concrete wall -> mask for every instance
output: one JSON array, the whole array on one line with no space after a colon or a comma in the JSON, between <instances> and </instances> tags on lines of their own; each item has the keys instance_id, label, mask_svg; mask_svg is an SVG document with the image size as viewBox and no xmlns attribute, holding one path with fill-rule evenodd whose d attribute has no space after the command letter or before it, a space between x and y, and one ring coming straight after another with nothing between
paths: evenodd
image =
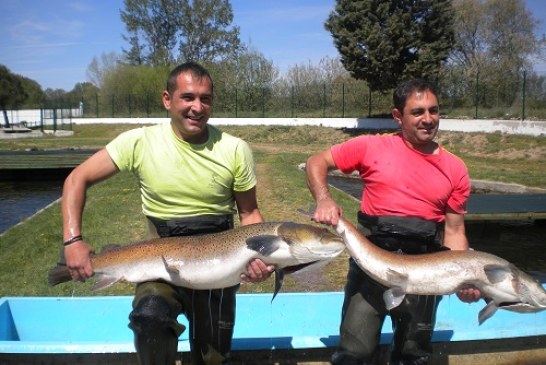
<instances>
[{"instance_id":1,"label":"concrete wall","mask_svg":"<svg viewBox=\"0 0 546 365\"><path fill-rule=\"evenodd\" d=\"M320 126L336 128L344 128L375 129L379 130L397 128L397 124L392 119L364 118L211 118L209 122L213 125L267 125L290 126ZM469 132L478 132L493 133L498 132L510 134L515 134L537 136L546 136L546 121L493 120L451 119L442 119L440 125L441 130ZM169 118L72 118L72 122L78 124L156 124L169 122Z\"/></svg>"}]
</instances>

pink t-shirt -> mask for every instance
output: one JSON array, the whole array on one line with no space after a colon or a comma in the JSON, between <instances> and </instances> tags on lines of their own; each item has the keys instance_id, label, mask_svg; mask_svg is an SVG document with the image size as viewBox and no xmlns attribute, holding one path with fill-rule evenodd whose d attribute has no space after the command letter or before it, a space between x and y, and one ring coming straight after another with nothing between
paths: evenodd
<instances>
[{"instance_id":1,"label":"pink t-shirt","mask_svg":"<svg viewBox=\"0 0 546 365\"><path fill-rule=\"evenodd\" d=\"M444 220L447 205L456 212L462 214L466 213L466 202L470 192L470 182L466 166L462 160L440 147L438 154L423 154L409 147L399 133L394 135L367 135L357 137L332 147L331 151L336 167L346 174L358 170L364 183L361 205L362 212L371 215L411 216L439 222Z\"/></svg>"}]
</instances>

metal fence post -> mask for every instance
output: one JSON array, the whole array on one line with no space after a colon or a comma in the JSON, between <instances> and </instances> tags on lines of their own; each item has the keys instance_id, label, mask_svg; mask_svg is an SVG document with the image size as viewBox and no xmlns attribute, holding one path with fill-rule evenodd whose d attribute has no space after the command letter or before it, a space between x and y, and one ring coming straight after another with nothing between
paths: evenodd
<instances>
[{"instance_id":1,"label":"metal fence post","mask_svg":"<svg viewBox=\"0 0 546 365\"><path fill-rule=\"evenodd\" d=\"M475 99L475 119L478 119L478 112L479 94L479 71L477 71L476 76L476 80Z\"/></svg>"},{"instance_id":2,"label":"metal fence post","mask_svg":"<svg viewBox=\"0 0 546 365\"><path fill-rule=\"evenodd\" d=\"M292 86L291 89L291 96L290 100L291 110L291 117L294 117L294 86Z\"/></svg>"},{"instance_id":3,"label":"metal fence post","mask_svg":"<svg viewBox=\"0 0 546 365\"><path fill-rule=\"evenodd\" d=\"M262 87L262 118L266 117L265 116L265 87Z\"/></svg>"},{"instance_id":4,"label":"metal fence post","mask_svg":"<svg viewBox=\"0 0 546 365\"><path fill-rule=\"evenodd\" d=\"M372 110L372 95L371 88L368 87L368 117L371 118Z\"/></svg>"},{"instance_id":5,"label":"metal fence post","mask_svg":"<svg viewBox=\"0 0 546 365\"><path fill-rule=\"evenodd\" d=\"M44 109L42 107L40 110L40 130L43 134L44 130L44 117L45 117L44 113Z\"/></svg>"},{"instance_id":6,"label":"metal fence post","mask_svg":"<svg viewBox=\"0 0 546 365\"><path fill-rule=\"evenodd\" d=\"M326 104L327 100L326 93L326 84L324 81L323 86L323 110L322 117L325 118L326 116Z\"/></svg>"},{"instance_id":7,"label":"metal fence post","mask_svg":"<svg viewBox=\"0 0 546 365\"><path fill-rule=\"evenodd\" d=\"M96 104L96 117L99 118L99 100L98 93L95 94Z\"/></svg>"},{"instance_id":8,"label":"metal fence post","mask_svg":"<svg viewBox=\"0 0 546 365\"><path fill-rule=\"evenodd\" d=\"M342 83L342 118L346 117L345 116L345 83Z\"/></svg>"},{"instance_id":9,"label":"metal fence post","mask_svg":"<svg viewBox=\"0 0 546 365\"><path fill-rule=\"evenodd\" d=\"M526 77L527 75L526 70L523 70L522 90L522 115L521 119L522 121L525 120L525 110L526 92Z\"/></svg>"},{"instance_id":10,"label":"metal fence post","mask_svg":"<svg viewBox=\"0 0 546 365\"><path fill-rule=\"evenodd\" d=\"M131 94L129 94L128 97L128 109L130 119L132 117L132 113L131 98Z\"/></svg>"}]
</instances>

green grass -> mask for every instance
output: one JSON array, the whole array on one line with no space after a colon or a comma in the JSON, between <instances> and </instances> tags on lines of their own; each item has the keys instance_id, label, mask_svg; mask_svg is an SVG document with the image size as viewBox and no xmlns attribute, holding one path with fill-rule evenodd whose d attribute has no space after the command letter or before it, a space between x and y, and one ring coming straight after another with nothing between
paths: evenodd
<instances>
[{"instance_id":1,"label":"green grass","mask_svg":"<svg viewBox=\"0 0 546 365\"><path fill-rule=\"evenodd\" d=\"M241 137L250 142L254 150L258 176L258 202L265 219L269 221L285 220L309 223L309 218L297 212L301 208L306 209L313 205L313 200L307 188L303 172L297 168L310 154L347 139L353 135L345 131L318 127L253 127L221 127L225 131ZM22 224L15 226L0 237L0 296L47 296L132 295L132 286L128 284L117 284L109 289L95 293L91 291L92 280L87 283L67 283L50 288L47 283L47 272L58 260L61 247L62 231L60 208L58 203L47 208ZM512 182L546 188L546 143L544 138L453 133L441 133L440 140L450 150L460 155L468 165L472 178ZM127 174L120 174L89 189L82 234L99 251L105 245L113 243L126 243L141 239L145 236L146 226L141 210L139 192L135 179ZM0 140L0 150L8 150L62 148L100 148L123 130L136 127L132 125L108 126L99 125L82 126L76 125L74 137L46 137L29 140ZM345 280L347 255L343 254L323 270L319 279L308 281L302 278L286 277L282 291L308 291L341 290ZM359 204L343 192L332 190L334 197L352 220ZM241 292L272 292L272 279L262 284L243 284Z\"/></svg>"}]
</instances>

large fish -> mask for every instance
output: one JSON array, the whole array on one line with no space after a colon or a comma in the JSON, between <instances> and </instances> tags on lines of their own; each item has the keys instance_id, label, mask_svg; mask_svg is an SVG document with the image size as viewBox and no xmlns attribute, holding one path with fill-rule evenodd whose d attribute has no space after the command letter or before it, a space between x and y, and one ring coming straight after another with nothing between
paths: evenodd
<instances>
[{"instance_id":1,"label":"large fish","mask_svg":"<svg viewBox=\"0 0 546 365\"><path fill-rule=\"evenodd\" d=\"M489 318L500 308L517 312L536 312L546 309L546 292L541 284L509 262L497 256L483 252L457 250L418 255L402 255L384 250L371 243L353 224L341 217L336 228L337 233L342 236L349 252L360 268L376 281L388 287L383 296L387 309L395 308L402 302L406 294L437 295L451 294L471 285L479 289L488 304L479 312L478 320L480 325Z\"/></svg>"},{"instance_id":2,"label":"large fish","mask_svg":"<svg viewBox=\"0 0 546 365\"><path fill-rule=\"evenodd\" d=\"M245 272L247 263L253 259L258 258L269 264L276 265L274 298L281 286L284 274L309 269L323 265L340 254L346 248L341 238L326 229L304 224L289 222L263 223L248 225L224 232L203 235L161 238L138 242L118 247L91 257L91 264L97 278L93 291L106 288L120 281L136 283L157 280L163 280L175 285L196 289L212 289L228 287L239 283L241 274ZM57 266L49 271L48 281L51 286L71 280L67 266Z\"/></svg>"}]
</instances>

